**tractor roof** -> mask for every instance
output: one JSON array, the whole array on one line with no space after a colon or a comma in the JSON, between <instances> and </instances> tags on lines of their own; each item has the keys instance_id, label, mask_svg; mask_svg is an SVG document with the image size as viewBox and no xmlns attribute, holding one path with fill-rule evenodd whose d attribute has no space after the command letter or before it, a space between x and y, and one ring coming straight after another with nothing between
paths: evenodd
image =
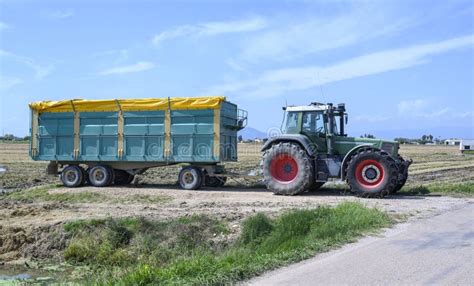
<instances>
[{"instance_id":1,"label":"tractor roof","mask_svg":"<svg viewBox=\"0 0 474 286\"><path fill-rule=\"evenodd\" d=\"M311 111L323 111L328 110L329 106L325 104L310 104L312 105L300 106L287 106L286 109L288 112L292 112Z\"/></svg>"}]
</instances>

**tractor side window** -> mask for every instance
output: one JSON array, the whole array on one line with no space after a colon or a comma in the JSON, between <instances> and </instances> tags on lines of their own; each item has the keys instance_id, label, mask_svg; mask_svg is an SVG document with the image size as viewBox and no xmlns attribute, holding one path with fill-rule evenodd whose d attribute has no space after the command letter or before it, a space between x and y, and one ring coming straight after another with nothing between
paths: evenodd
<instances>
[{"instance_id":1,"label":"tractor side window","mask_svg":"<svg viewBox=\"0 0 474 286\"><path fill-rule=\"evenodd\" d=\"M324 123L322 114L319 112L305 112L303 115L303 123L302 127L303 131L311 133L324 133Z\"/></svg>"},{"instance_id":2,"label":"tractor side window","mask_svg":"<svg viewBox=\"0 0 474 286\"><path fill-rule=\"evenodd\" d=\"M296 112L290 112L287 117L286 124L286 133L288 133L297 132L298 122L298 113Z\"/></svg>"}]
</instances>

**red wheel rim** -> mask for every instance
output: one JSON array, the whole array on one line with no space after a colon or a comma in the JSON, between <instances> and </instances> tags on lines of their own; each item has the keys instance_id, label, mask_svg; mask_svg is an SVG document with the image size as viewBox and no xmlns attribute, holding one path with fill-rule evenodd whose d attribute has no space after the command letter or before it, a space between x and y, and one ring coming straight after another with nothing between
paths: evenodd
<instances>
[{"instance_id":1,"label":"red wheel rim","mask_svg":"<svg viewBox=\"0 0 474 286\"><path fill-rule=\"evenodd\" d=\"M281 183L287 184L292 182L296 177L298 173L298 167L297 163L294 158L289 155L280 155L272 160L270 165L270 169L271 175L274 179Z\"/></svg>"},{"instance_id":2,"label":"red wheel rim","mask_svg":"<svg viewBox=\"0 0 474 286\"><path fill-rule=\"evenodd\" d=\"M355 172L357 182L361 185L367 188L374 188L378 186L383 182L384 178L384 169L382 165L378 161L370 159L366 159L368 160L364 160L357 165Z\"/></svg>"}]
</instances>

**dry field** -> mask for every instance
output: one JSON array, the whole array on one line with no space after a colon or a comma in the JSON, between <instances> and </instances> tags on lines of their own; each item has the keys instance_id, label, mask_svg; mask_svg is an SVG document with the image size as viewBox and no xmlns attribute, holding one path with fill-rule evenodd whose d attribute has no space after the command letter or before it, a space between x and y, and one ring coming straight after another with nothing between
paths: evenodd
<instances>
[{"instance_id":1,"label":"dry field","mask_svg":"<svg viewBox=\"0 0 474 286\"><path fill-rule=\"evenodd\" d=\"M264 189L259 179L232 181L222 189L206 188L196 191L183 191L176 186L176 180L179 167L155 168L138 177L131 186L99 188L87 187L72 189L60 187L58 177L45 175L46 163L33 161L28 158L28 144L12 144L0 143L0 166L8 170L0 174L0 189L9 194L0 196L0 262L18 261L31 257L41 257L51 249L41 249L40 244L54 232L55 227L65 222L81 219L116 217L144 217L154 219L172 218L194 214L208 214L228 222L232 230L229 236L234 236L239 233L240 223L246 217L256 212L263 212L271 216L292 208L309 208L321 205L335 205L345 201L358 201L368 206L374 206L402 217L409 215L418 216L425 216L461 205L472 200L469 196L460 198L430 194L418 195L411 195L407 192L383 199L360 199L346 193L345 184L329 183L319 192L292 197L276 196ZM402 146L401 153L404 157L413 159L406 190L420 186L428 186L434 184L474 184L474 155L460 155L456 147L442 146ZM258 169L260 158L259 144L239 144L239 162L226 164L227 169L243 173L249 173Z\"/></svg>"}]
</instances>

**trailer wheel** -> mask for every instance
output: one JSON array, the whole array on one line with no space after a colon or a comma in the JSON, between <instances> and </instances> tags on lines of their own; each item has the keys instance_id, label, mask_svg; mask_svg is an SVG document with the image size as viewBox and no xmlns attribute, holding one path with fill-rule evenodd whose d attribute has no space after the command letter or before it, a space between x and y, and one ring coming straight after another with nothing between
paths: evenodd
<instances>
[{"instance_id":1,"label":"trailer wheel","mask_svg":"<svg viewBox=\"0 0 474 286\"><path fill-rule=\"evenodd\" d=\"M188 166L183 168L182 168L179 174L178 180L181 187L182 188L188 190L195 190L200 188L204 180L202 171L198 168L193 166Z\"/></svg>"},{"instance_id":2,"label":"trailer wheel","mask_svg":"<svg viewBox=\"0 0 474 286\"><path fill-rule=\"evenodd\" d=\"M84 180L84 176L83 169L80 167L76 165L70 165L63 169L61 173L61 180L64 185L64 186L72 188L77 187L83 184Z\"/></svg>"},{"instance_id":3,"label":"trailer wheel","mask_svg":"<svg viewBox=\"0 0 474 286\"><path fill-rule=\"evenodd\" d=\"M92 185L96 187L104 187L109 185L113 180L112 176L113 170L110 168L106 166L100 165L99 165L92 167L89 171L89 180L91 184Z\"/></svg>"}]
</instances>

